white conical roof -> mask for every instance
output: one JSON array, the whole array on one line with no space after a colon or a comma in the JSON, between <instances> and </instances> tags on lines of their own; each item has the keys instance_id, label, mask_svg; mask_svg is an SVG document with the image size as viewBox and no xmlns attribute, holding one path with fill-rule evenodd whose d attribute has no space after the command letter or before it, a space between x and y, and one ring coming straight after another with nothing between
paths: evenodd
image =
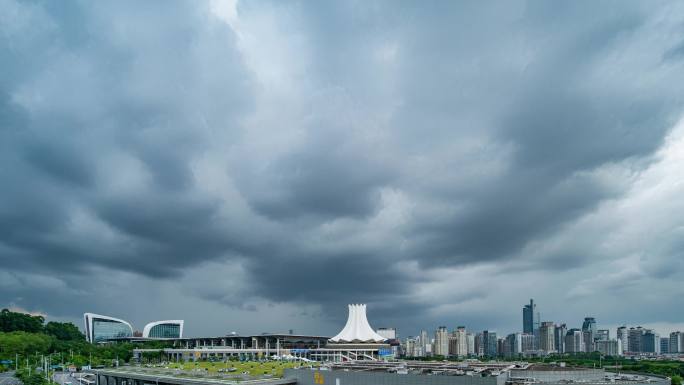
<instances>
[{"instance_id":1,"label":"white conical roof","mask_svg":"<svg viewBox=\"0 0 684 385\"><path fill-rule=\"evenodd\" d=\"M330 341L340 343L378 342L384 342L385 338L376 333L371 327L368 322L366 314L366 304L348 304L349 312L348 319L342 331L330 339Z\"/></svg>"}]
</instances>

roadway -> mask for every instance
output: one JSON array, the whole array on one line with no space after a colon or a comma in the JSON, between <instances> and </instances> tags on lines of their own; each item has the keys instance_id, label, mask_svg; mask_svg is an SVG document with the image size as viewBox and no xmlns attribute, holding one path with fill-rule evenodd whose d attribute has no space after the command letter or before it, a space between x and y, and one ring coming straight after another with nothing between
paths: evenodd
<instances>
[{"instance_id":1,"label":"roadway","mask_svg":"<svg viewBox=\"0 0 684 385\"><path fill-rule=\"evenodd\" d=\"M70 372L55 372L53 375L53 381L54 381L58 384L63 385L67 382L71 382L73 383L75 379L71 378L70 376Z\"/></svg>"},{"instance_id":2,"label":"roadway","mask_svg":"<svg viewBox=\"0 0 684 385\"><path fill-rule=\"evenodd\" d=\"M0 373L0 385L22 385L22 383L19 379L14 376L14 371L7 371L9 372Z\"/></svg>"}]
</instances>

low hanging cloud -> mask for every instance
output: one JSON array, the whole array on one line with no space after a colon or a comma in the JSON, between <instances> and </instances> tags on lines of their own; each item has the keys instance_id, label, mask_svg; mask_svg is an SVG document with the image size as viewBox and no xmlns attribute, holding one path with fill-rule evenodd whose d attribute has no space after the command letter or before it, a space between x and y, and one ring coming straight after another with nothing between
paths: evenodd
<instances>
[{"instance_id":1,"label":"low hanging cloud","mask_svg":"<svg viewBox=\"0 0 684 385\"><path fill-rule=\"evenodd\" d=\"M403 336L443 324L506 332L520 329L520 307L530 296L538 300L543 318L575 325L587 314L608 325L631 323L671 325L684 315L676 305L681 297L682 170L682 84L684 80L682 5L674 2L622 4L618 9L608 4L517 2L502 4L359 2L320 3L274 2L27 3L10 0L0 5L0 134L0 292L8 305L75 322L85 310L112 313L140 324L155 318L185 318L191 335L294 329L303 333L333 334L344 319L345 303L367 302L373 326L398 326ZM288 325L267 321L276 311ZM613 299L627 298L642 310Z\"/></svg>"}]
</instances>

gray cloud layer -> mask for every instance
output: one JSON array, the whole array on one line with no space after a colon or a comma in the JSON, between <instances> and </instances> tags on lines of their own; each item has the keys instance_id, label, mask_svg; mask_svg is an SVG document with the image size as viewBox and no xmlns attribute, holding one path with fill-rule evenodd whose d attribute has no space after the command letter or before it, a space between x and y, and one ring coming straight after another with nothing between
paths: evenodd
<instances>
[{"instance_id":1,"label":"gray cloud layer","mask_svg":"<svg viewBox=\"0 0 684 385\"><path fill-rule=\"evenodd\" d=\"M294 329L302 332L335 333L348 302L369 302L372 323L399 326L405 335L441 324L518 330L521 304L530 296L539 299L544 318L572 323L591 313L610 326L624 322L649 323L665 328L681 323L682 244L684 133L680 125L684 78L684 8L678 3L545 2L467 3L367 2L229 2L63 3L1 1L0 7L0 141L0 292L8 305L75 320L84 311L111 312L140 324L155 318L186 318L192 335Z\"/></svg>"}]
</instances>

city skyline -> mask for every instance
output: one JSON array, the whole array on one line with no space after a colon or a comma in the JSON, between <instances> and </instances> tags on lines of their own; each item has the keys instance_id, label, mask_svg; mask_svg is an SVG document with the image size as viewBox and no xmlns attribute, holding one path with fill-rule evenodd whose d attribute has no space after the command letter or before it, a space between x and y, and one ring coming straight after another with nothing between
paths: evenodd
<instances>
[{"instance_id":1,"label":"city skyline","mask_svg":"<svg viewBox=\"0 0 684 385\"><path fill-rule=\"evenodd\" d=\"M141 327L151 320L185 320L183 333L191 336L288 331L332 336L344 323L347 303L367 303L373 327L396 327L401 335L460 325L504 334L521 328L521 307L533 297L543 321L565 322L569 328L581 328L584 317L596 317L599 329L636 324L663 332L684 329L682 243L684 236L684 86L684 7L683 2L570 2L270 1L209 0L61 2L4 0L0 2L0 253L0 308L20 309L80 325L83 312L117 316Z\"/></svg>"}]
</instances>

